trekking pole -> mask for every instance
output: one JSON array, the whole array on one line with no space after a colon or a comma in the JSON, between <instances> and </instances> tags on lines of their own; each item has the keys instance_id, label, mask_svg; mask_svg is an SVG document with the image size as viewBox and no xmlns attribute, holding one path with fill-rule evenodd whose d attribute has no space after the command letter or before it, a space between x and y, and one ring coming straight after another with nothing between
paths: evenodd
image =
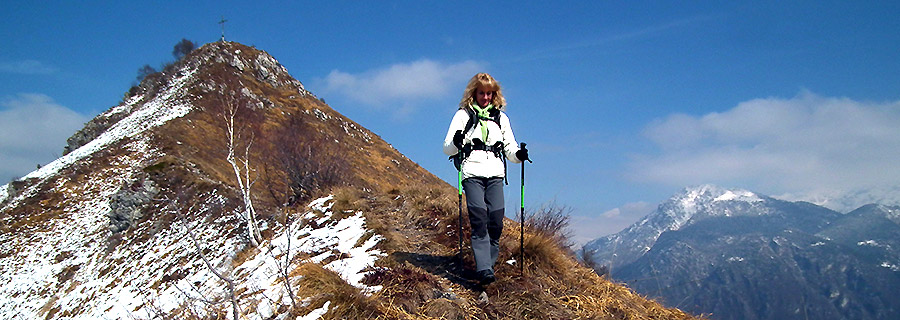
<instances>
[{"instance_id":1,"label":"trekking pole","mask_svg":"<svg viewBox=\"0 0 900 320\"><path fill-rule=\"evenodd\" d=\"M521 200L520 205L520 274L524 274L524 226L525 212L524 205L525 167L525 161L522 161L521 174L521 182L520 189L521 193L520 198ZM520 149L524 149L527 143L523 142L520 145ZM528 161L531 162L530 158Z\"/></svg>"},{"instance_id":2,"label":"trekking pole","mask_svg":"<svg viewBox=\"0 0 900 320\"><path fill-rule=\"evenodd\" d=\"M458 159L457 159L460 164L458 168L458 206L459 210L458 219L458 257L462 263L462 247L463 241L462 226L463 222L462 215L462 207L463 209L462 199L463 191L461 181L462 183L462 174L461 170L462 156L462 152L457 154Z\"/></svg>"}]
</instances>

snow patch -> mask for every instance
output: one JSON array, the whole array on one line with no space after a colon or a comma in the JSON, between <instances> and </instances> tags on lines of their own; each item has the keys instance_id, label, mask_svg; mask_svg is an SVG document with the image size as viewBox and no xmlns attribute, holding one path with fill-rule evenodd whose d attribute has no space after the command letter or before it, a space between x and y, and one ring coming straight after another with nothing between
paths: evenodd
<instances>
[{"instance_id":1,"label":"snow patch","mask_svg":"<svg viewBox=\"0 0 900 320\"><path fill-rule=\"evenodd\" d=\"M859 246L869 246L880 247L880 245L877 241L873 240L867 240L865 241L861 241L856 244Z\"/></svg>"},{"instance_id":2,"label":"snow patch","mask_svg":"<svg viewBox=\"0 0 900 320\"><path fill-rule=\"evenodd\" d=\"M727 190L722 194L717 197L712 201L739 201L752 202L763 201L757 195L749 191L743 190Z\"/></svg>"},{"instance_id":3,"label":"snow patch","mask_svg":"<svg viewBox=\"0 0 900 320\"><path fill-rule=\"evenodd\" d=\"M373 266L376 260L385 255L381 251L373 248L384 238L366 229L365 219L362 212L357 212L350 216L337 221L333 220L332 202L333 196L329 196L315 201L308 206L315 210L324 211L325 216L317 221L318 229L307 226L297 232L307 236L299 241L299 249L306 252L323 252L312 258L312 262L318 263L333 257L339 258L325 265L326 268L336 272L346 281L352 285L370 293L380 290L380 286L367 286L362 283L364 276L369 273L365 270ZM333 249L338 250L336 254ZM323 223L327 227L322 227Z\"/></svg>"},{"instance_id":4,"label":"snow patch","mask_svg":"<svg viewBox=\"0 0 900 320\"><path fill-rule=\"evenodd\" d=\"M889 270L894 271L896 272L900 271L900 266L893 264L889 262L885 261L886 262L882 262L880 266L886 268L891 269Z\"/></svg>"},{"instance_id":5,"label":"snow patch","mask_svg":"<svg viewBox=\"0 0 900 320\"><path fill-rule=\"evenodd\" d=\"M0 187L0 203L1 203L7 199L9 195L10 185L9 183L1 186Z\"/></svg>"},{"instance_id":6,"label":"snow patch","mask_svg":"<svg viewBox=\"0 0 900 320\"><path fill-rule=\"evenodd\" d=\"M323 306L319 308L314 310L308 314L296 319L303 320L311 320L320 319L324 314L328 312L331 301L327 301Z\"/></svg>"}]
</instances>

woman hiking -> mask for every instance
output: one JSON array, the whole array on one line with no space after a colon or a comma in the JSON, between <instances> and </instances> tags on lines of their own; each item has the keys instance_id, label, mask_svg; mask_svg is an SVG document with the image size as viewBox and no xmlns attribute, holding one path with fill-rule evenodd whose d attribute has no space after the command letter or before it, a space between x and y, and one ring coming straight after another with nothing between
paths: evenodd
<instances>
[{"instance_id":1,"label":"woman hiking","mask_svg":"<svg viewBox=\"0 0 900 320\"><path fill-rule=\"evenodd\" d=\"M484 286L496 280L493 267L498 257L505 208L503 188L506 171L505 158L517 164L529 159L526 148L519 148L512 131L509 120L505 113L506 102L502 94L500 84L488 73L478 73L469 80L458 109L451 121L443 146L444 153L448 155L458 155L462 160L460 164L462 186L466 196L466 202L471 229L471 244L476 266L477 280Z\"/></svg>"}]
</instances>

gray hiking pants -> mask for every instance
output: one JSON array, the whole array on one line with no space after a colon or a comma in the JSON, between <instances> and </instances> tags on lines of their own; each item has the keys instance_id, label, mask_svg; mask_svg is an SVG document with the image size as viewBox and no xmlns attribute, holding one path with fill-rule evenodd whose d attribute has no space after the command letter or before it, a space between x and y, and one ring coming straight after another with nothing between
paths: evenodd
<instances>
[{"instance_id":1,"label":"gray hiking pants","mask_svg":"<svg viewBox=\"0 0 900 320\"><path fill-rule=\"evenodd\" d=\"M499 249L499 242L502 231L505 207L503 189L503 178L484 178L474 177L463 180L462 185L465 192L471 231L471 243L476 265L476 271L487 270L493 271L493 267L498 257Z\"/></svg>"}]
</instances>

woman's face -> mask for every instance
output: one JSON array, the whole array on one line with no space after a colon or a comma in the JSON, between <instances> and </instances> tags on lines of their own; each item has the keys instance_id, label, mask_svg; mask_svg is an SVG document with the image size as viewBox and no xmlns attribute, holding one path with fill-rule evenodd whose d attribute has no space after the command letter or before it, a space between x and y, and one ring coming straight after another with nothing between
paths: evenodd
<instances>
[{"instance_id":1,"label":"woman's face","mask_svg":"<svg viewBox=\"0 0 900 320\"><path fill-rule=\"evenodd\" d=\"M475 92L475 99L480 107L484 107L491 103L493 96L493 92L488 88L478 87Z\"/></svg>"}]
</instances>

